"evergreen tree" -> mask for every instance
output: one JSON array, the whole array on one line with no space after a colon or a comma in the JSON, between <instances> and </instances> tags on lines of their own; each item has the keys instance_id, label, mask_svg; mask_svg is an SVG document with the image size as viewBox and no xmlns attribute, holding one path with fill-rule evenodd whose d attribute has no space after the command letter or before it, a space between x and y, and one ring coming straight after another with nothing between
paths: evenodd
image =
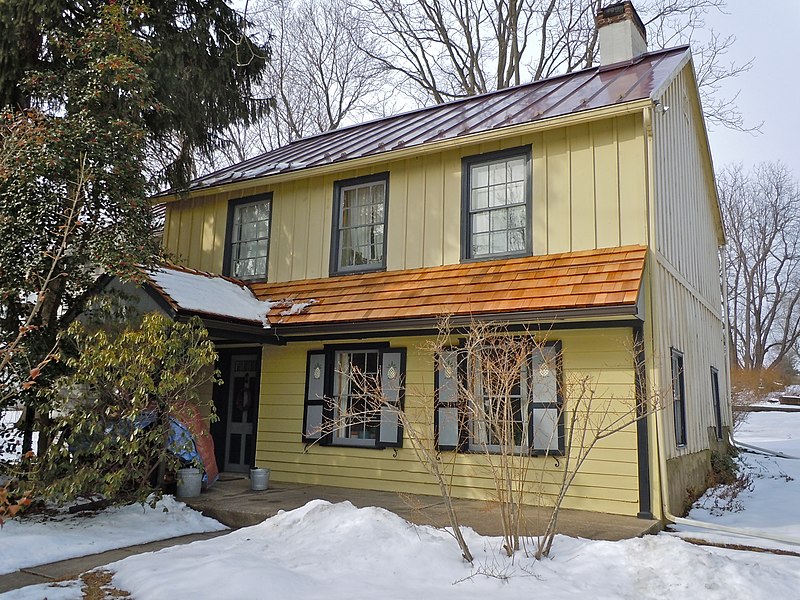
<instances>
[{"instance_id":1,"label":"evergreen tree","mask_svg":"<svg viewBox=\"0 0 800 600\"><path fill-rule=\"evenodd\" d=\"M0 383L3 387L0 401L22 400L32 408L46 400L33 383L53 377L52 368L44 368L55 354L58 334L81 309L101 265L109 273L132 276L138 265L150 265L160 256L141 166L145 156L146 130L144 114L156 107L146 69L153 54L148 44L134 35L135 25L148 9L133 1L104 5L95 17L86 21L76 35L54 29L50 34L50 44L59 57L59 68L32 73L20 86L37 97L39 108L0 112L0 258Z\"/></svg>"},{"instance_id":2,"label":"evergreen tree","mask_svg":"<svg viewBox=\"0 0 800 600\"><path fill-rule=\"evenodd\" d=\"M181 188L194 174L194 156L197 151L209 157L222 142L219 134L232 124L247 125L267 112L268 101L253 97L253 89L261 81L269 54L267 45L258 43L246 34L247 22L224 0L147 0L148 9L131 22L133 35L153 49L152 58L145 67L146 79L152 87L154 105L142 114L148 136L150 165L155 166L161 181ZM107 4L114 4L116 0L0 0L0 108L27 109L43 100L38 91L23 84L29 71L60 73L68 61L58 40L63 36L77 38L86 23L96 18Z\"/></svg>"}]
</instances>

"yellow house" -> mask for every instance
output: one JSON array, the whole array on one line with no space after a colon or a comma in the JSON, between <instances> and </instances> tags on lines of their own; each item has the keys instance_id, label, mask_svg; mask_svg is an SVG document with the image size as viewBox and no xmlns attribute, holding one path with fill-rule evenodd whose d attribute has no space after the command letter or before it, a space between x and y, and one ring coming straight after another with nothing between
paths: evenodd
<instances>
[{"instance_id":1,"label":"yellow house","mask_svg":"<svg viewBox=\"0 0 800 600\"><path fill-rule=\"evenodd\" d=\"M388 399L427 421L443 461L451 465L454 496L491 499L495 492L481 449L491 451L492 441L480 423L443 424L459 408L446 378L457 377L429 349L440 316L448 314L457 329L474 320L501 323L511 331L533 330L545 345L518 374L514 415L520 434L515 443L536 471L556 478L561 467L571 406L569 379L590 380L597 397L621 406L659 396L665 406L598 443L581 469L565 502L565 507L658 518L681 511L689 490L704 487L712 453L726 438L731 422L728 364L718 251L724 240L709 148L691 55L687 46L647 53L643 25L628 1L599 12L601 65L581 71L308 137L194 181L188 195L166 196L165 245L183 267L163 268L161 281L153 280L162 307L178 317L201 314L217 344L225 386L214 393L221 420L214 431L221 470L270 467L272 480L437 495L436 482L421 468L392 411L371 422L336 420L360 402L359 373L383 380ZM527 501L545 501L556 489L545 481Z\"/></svg>"}]
</instances>

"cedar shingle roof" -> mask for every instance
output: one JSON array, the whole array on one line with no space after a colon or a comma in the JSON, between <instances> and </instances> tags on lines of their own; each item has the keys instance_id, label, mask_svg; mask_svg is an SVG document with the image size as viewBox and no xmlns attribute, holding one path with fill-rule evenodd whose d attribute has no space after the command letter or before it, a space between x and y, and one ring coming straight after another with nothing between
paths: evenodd
<instances>
[{"instance_id":1,"label":"cedar shingle roof","mask_svg":"<svg viewBox=\"0 0 800 600\"><path fill-rule=\"evenodd\" d=\"M645 262L646 246L627 246L568 253L478 262L408 270L371 273L283 283L254 283L249 286L260 300L287 300L297 303L315 300L298 314L286 315L285 308L270 310L269 321L279 334L282 327L306 326L313 332L314 326L353 323L374 323L412 319L437 318L447 314L458 317L501 315L507 318L517 313L544 312L568 309L590 309L629 308L632 315L637 301Z\"/></svg>"}]
</instances>

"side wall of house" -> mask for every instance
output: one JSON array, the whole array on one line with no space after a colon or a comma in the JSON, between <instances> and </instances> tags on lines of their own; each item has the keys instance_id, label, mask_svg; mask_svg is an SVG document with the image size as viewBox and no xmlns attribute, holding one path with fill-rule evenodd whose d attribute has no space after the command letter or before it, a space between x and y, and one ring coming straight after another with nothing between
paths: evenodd
<instances>
[{"instance_id":1,"label":"side wall of house","mask_svg":"<svg viewBox=\"0 0 800 600\"><path fill-rule=\"evenodd\" d=\"M305 447L301 439L306 372L307 351L322 349L323 343L290 343L285 347L264 347L256 461L258 466L269 467L275 481L294 482L437 495L438 489L434 480L417 461L409 439L404 439L404 447L397 450L319 446ZM628 410L633 406L634 385L631 330L626 328L553 331L548 338L561 340L567 415L575 403L581 382L588 382L595 395L595 407L608 403L610 417ZM639 511L636 439L635 427L630 426L600 442L580 471L566 501L566 507L631 515ZM430 440L433 430L434 362L430 352L424 349L425 337L387 339L393 347L407 348L405 409ZM493 499L495 491L484 455L442 452L442 463L447 471L453 473L453 493L460 498ZM529 493L525 500L532 504L547 503L556 491L565 459L534 457L528 463Z\"/></svg>"},{"instance_id":2,"label":"side wall of house","mask_svg":"<svg viewBox=\"0 0 800 600\"><path fill-rule=\"evenodd\" d=\"M341 171L335 175L315 176L282 182L276 179L244 190L169 203L164 230L165 247L184 265L211 272L222 271L228 201L266 192L274 194L268 278L272 282L324 277L329 273L334 181L388 171L390 179L387 240L387 269L397 270L457 263L461 260L461 158L524 145L532 149L533 212L532 223L534 254L542 254L646 243L646 153L641 114L633 114L590 123L537 132L396 161L377 163L368 168Z\"/></svg>"},{"instance_id":3,"label":"side wall of house","mask_svg":"<svg viewBox=\"0 0 800 600\"><path fill-rule=\"evenodd\" d=\"M711 367L718 369L723 423L728 428L731 423L728 360L726 350L720 271L717 203L712 174L708 166L699 104L692 85L691 63L665 92L661 100L670 109L665 113L654 112L653 119L655 233L648 262L653 276L651 305L655 316L652 358L662 378L657 383L667 399L671 400L671 348L683 352L686 407L687 438L685 446L676 445L673 406L667 406L661 417L668 468L670 505L674 513L680 511L687 495L687 489L704 487L710 452L714 445L716 419L712 400Z\"/></svg>"}]
</instances>

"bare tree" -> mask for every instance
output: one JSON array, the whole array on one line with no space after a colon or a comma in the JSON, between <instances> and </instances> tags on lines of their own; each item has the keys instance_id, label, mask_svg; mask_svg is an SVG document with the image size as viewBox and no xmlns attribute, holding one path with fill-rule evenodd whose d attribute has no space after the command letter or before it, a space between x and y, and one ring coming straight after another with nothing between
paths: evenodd
<instances>
[{"instance_id":1,"label":"bare tree","mask_svg":"<svg viewBox=\"0 0 800 600\"><path fill-rule=\"evenodd\" d=\"M456 98L474 95L592 66L598 51L594 14L606 3L601 0L350 0L357 9L360 26L368 35L357 40L362 51L381 62L385 69L399 74L406 83L406 91L418 104L441 103ZM726 0L639 0L637 6L647 26L651 48L662 48L684 43L691 43L698 59L698 76L706 114L710 121L736 129L748 130L733 99L719 95L722 81L749 69L750 63L739 65L722 62L735 38L721 36L706 27L703 17L710 11L724 11Z\"/></svg>"},{"instance_id":2,"label":"bare tree","mask_svg":"<svg viewBox=\"0 0 800 600\"><path fill-rule=\"evenodd\" d=\"M779 163L765 163L757 166L748 174L739 166L728 167L718 174L718 184L727 241L726 253L729 315L732 343L735 349L737 366L746 370L759 370L776 366L792 354L800 337L800 192L797 181L786 167Z\"/></svg>"},{"instance_id":3,"label":"bare tree","mask_svg":"<svg viewBox=\"0 0 800 600\"><path fill-rule=\"evenodd\" d=\"M252 156L289 143L296 139L339 128L348 123L357 122L376 113L375 107L383 106L390 88L384 88L389 76L379 63L357 45L357 40L364 37L351 7L342 0L251 0L248 5L248 16L256 28L270 36L271 56L264 82L258 90L258 96L272 99L271 111L255 125L232 127L224 134L224 146L213 161L217 166L242 161ZM371 47L362 40L360 44L368 51Z\"/></svg>"}]
</instances>

